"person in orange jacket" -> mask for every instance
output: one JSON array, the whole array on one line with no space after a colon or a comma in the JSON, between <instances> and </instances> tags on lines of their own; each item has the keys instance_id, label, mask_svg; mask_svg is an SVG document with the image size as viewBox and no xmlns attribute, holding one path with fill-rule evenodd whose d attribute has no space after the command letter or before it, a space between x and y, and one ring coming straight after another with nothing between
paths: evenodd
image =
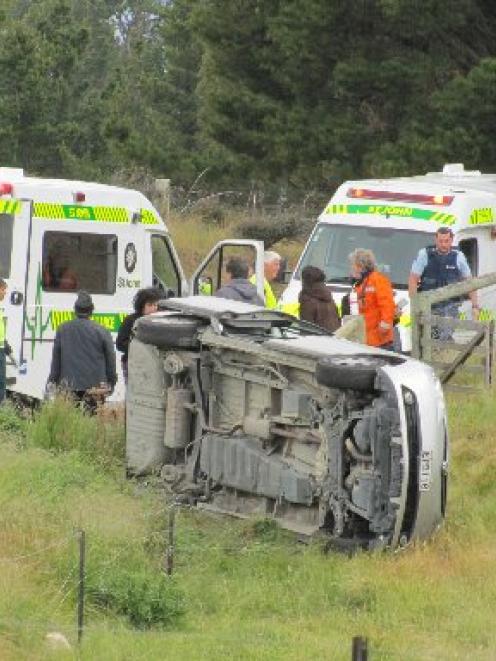
<instances>
[{"instance_id":1,"label":"person in orange jacket","mask_svg":"<svg viewBox=\"0 0 496 661\"><path fill-rule=\"evenodd\" d=\"M358 302L358 311L365 319L366 339L367 344L389 350L393 350L393 324L395 313L395 305L392 286L388 277L376 270L376 260L372 251L364 249L356 249L349 256L352 274L356 281L353 287L357 294Z\"/></svg>"}]
</instances>

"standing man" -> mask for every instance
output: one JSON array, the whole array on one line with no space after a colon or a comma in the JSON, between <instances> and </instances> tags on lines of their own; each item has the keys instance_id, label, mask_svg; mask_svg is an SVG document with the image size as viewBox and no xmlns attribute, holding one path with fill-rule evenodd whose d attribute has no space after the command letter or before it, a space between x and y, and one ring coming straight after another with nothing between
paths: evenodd
<instances>
[{"instance_id":1,"label":"standing man","mask_svg":"<svg viewBox=\"0 0 496 661\"><path fill-rule=\"evenodd\" d=\"M372 250L356 249L349 256L352 275L355 280L352 291L357 292L358 312L365 318L366 344L388 350L393 350L393 325L395 313L394 297L391 282L385 275L376 270L376 261Z\"/></svg>"},{"instance_id":2,"label":"standing man","mask_svg":"<svg viewBox=\"0 0 496 661\"><path fill-rule=\"evenodd\" d=\"M281 265L281 257L276 251L266 251L264 254L264 285L265 307L269 309L275 309L277 306L277 299L272 289L271 283L277 278ZM254 273L249 280L252 284L256 285L256 276Z\"/></svg>"},{"instance_id":3,"label":"standing man","mask_svg":"<svg viewBox=\"0 0 496 661\"><path fill-rule=\"evenodd\" d=\"M109 394L114 389L117 380L115 352L110 332L89 318L94 309L93 302L90 294L84 291L79 291L74 307L76 318L60 325L55 336L50 374L47 383L66 388L74 396L75 400L83 402L89 412L94 412L99 401L103 401L104 395L95 395L91 391L96 388L107 387Z\"/></svg>"},{"instance_id":4,"label":"standing man","mask_svg":"<svg viewBox=\"0 0 496 661\"><path fill-rule=\"evenodd\" d=\"M255 285L248 280L249 266L245 260L239 257L231 257L226 264L226 271L229 276L229 281L215 292L214 296L243 302L264 307L264 302L259 296Z\"/></svg>"},{"instance_id":5,"label":"standing man","mask_svg":"<svg viewBox=\"0 0 496 661\"><path fill-rule=\"evenodd\" d=\"M465 256L462 251L452 247L454 235L450 228L442 226L437 231L435 235L435 245L420 250L412 265L408 285L410 298L418 292L428 291L449 285L471 277L472 275ZM432 310L435 315L456 318L458 317L460 301L456 299L433 304ZM474 320L478 319L480 309L478 303L477 292L473 291L469 295L472 305L472 315ZM451 335L451 329L446 329L444 333L438 333L441 339L449 339Z\"/></svg>"},{"instance_id":6,"label":"standing man","mask_svg":"<svg viewBox=\"0 0 496 661\"><path fill-rule=\"evenodd\" d=\"M6 356L11 354L11 350L6 338L6 319L3 304L7 290L7 285L6 281L0 278L0 405L5 398L6 390Z\"/></svg>"}]
</instances>

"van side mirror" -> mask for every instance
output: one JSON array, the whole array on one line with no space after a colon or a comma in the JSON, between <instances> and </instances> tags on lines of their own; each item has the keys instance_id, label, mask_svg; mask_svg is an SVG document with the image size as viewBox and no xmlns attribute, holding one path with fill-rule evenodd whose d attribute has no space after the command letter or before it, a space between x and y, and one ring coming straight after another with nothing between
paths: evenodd
<instances>
[{"instance_id":1,"label":"van side mirror","mask_svg":"<svg viewBox=\"0 0 496 661\"><path fill-rule=\"evenodd\" d=\"M292 271L290 270L284 270L282 273L282 278L281 276L282 283L287 284L285 285L289 284L290 281L292 276Z\"/></svg>"},{"instance_id":2,"label":"van side mirror","mask_svg":"<svg viewBox=\"0 0 496 661\"><path fill-rule=\"evenodd\" d=\"M21 305L23 301L23 296L22 292L17 291L13 291L10 296L10 303L13 305Z\"/></svg>"}]
</instances>

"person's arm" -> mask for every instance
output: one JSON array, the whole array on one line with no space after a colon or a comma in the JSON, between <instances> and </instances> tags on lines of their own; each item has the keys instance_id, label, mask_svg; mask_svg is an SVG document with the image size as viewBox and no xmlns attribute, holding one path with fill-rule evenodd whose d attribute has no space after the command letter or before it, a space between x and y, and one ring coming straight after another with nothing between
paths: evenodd
<instances>
[{"instance_id":1,"label":"person's arm","mask_svg":"<svg viewBox=\"0 0 496 661\"><path fill-rule=\"evenodd\" d=\"M459 251L457 258L457 266L459 270L461 276L463 280L471 278L472 274L469 266L465 256L463 252ZM468 294L472 306L473 318L478 320L480 309L478 301L478 291L473 291Z\"/></svg>"},{"instance_id":2,"label":"person's arm","mask_svg":"<svg viewBox=\"0 0 496 661\"><path fill-rule=\"evenodd\" d=\"M416 294L418 290L419 280L420 282L420 276L415 273L411 272L409 276L408 285L408 290L410 298Z\"/></svg>"},{"instance_id":3,"label":"person's arm","mask_svg":"<svg viewBox=\"0 0 496 661\"><path fill-rule=\"evenodd\" d=\"M395 312L394 294L391 283L388 278L382 277L377 281L376 290L376 299L380 314L379 329L381 332L388 333L393 327L393 323Z\"/></svg>"},{"instance_id":4,"label":"person's arm","mask_svg":"<svg viewBox=\"0 0 496 661\"><path fill-rule=\"evenodd\" d=\"M128 315L123 321L118 333L116 341L116 348L120 351L127 355L130 339L132 328L135 320L133 315Z\"/></svg>"},{"instance_id":5,"label":"person's arm","mask_svg":"<svg viewBox=\"0 0 496 661\"><path fill-rule=\"evenodd\" d=\"M103 349L105 358L106 368L106 377L108 382L113 389L117 381L116 361L114 347L111 335L107 330L103 337Z\"/></svg>"},{"instance_id":6,"label":"person's arm","mask_svg":"<svg viewBox=\"0 0 496 661\"><path fill-rule=\"evenodd\" d=\"M317 313L316 307L308 297L304 297L302 301L300 298L300 320L307 321L312 323L316 323L316 311Z\"/></svg>"},{"instance_id":7,"label":"person's arm","mask_svg":"<svg viewBox=\"0 0 496 661\"><path fill-rule=\"evenodd\" d=\"M417 255L412 265L409 277L408 284L408 290L410 298L417 293L420 280L428 261L427 257L427 253L426 249L421 249Z\"/></svg>"},{"instance_id":8,"label":"person's arm","mask_svg":"<svg viewBox=\"0 0 496 661\"><path fill-rule=\"evenodd\" d=\"M57 330L55 337L52 354L52 358L50 371L48 379L48 383L59 384L60 380L61 364L61 346L60 335Z\"/></svg>"}]
</instances>

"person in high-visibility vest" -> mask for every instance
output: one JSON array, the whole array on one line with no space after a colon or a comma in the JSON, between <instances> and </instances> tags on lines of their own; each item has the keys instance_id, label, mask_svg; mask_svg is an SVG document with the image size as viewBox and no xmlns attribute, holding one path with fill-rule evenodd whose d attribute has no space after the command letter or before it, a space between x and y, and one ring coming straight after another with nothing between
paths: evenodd
<instances>
[{"instance_id":1,"label":"person in high-visibility vest","mask_svg":"<svg viewBox=\"0 0 496 661\"><path fill-rule=\"evenodd\" d=\"M279 273L281 265L281 257L276 251L266 251L264 254L264 287L265 307L269 309L275 309L277 306L277 299L273 291L270 283L276 279ZM256 276L254 273L249 279L252 284L256 284Z\"/></svg>"},{"instance_id":2,"label":"person in high-visibility vest","mask_svg":"<svg viewBox=\"0 0 496 661\"><path fill-rule=\"evenodd\" d=\"M6 356L9 352L9 346L6 340L6 320L4 308L2 304L7 292L7 284L4 279L0 279L0 405L5 398L6 384Z\"/></svg>"}]
</instances>

